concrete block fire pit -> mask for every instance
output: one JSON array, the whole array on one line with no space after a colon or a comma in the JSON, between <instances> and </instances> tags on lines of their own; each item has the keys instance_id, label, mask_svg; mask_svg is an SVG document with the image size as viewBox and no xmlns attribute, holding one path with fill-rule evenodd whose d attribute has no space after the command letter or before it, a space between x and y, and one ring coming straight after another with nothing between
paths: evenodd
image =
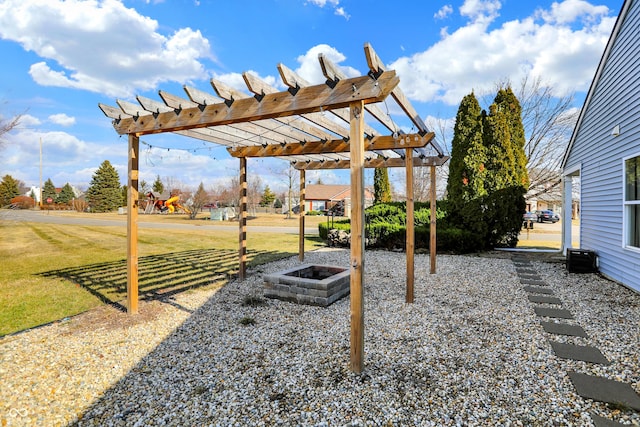
<instances>
[{"instance_id":1,"label":"concrete block fire pit","mask_svg":"<svg viewBox=\"0 0 640 427\"><path fill-rule=\"evenodd\" d=\"M294 268L270 274L264 276L264 296L296 303L326 307L350 293L350 272L348 268L322 265L310 265L306 264Z\"/></svg>"}]
</instances>

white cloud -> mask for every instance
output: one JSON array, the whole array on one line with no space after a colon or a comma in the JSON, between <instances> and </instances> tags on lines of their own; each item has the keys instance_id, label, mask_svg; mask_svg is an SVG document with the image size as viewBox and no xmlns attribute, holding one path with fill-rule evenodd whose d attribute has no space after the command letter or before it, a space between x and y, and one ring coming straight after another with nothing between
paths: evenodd
<instances>
[{"instance_id":1,"label":"white cloud","mask_svg":"<svg viewBox=\"0 0 640 427\"><path fill-rule=\"evenodd\" d=\"M41 125L41 120L36 117L33 116L28 114L23 114L20 118L19 123L17 127L19 129L24 129Z\"/></svg>"},{"instance_id":2,"label":"white cloud","mask_svg":"<svg viewBox=\"0 0 640 427\"><path fill-rule=\"evenodd\" d=\"M419 101L441 101L450 105L457 105L462 97L473 90L480 91L492 89L496 81L506 78L518 82L526 74L543 77L560 94L576 90L583 91L587 89L610 34L616 17L609 17L601 7L589 8L577 0L568 0L563 4L555 3L550 10L538 10L533 16L506 22L499 27L489 29L490 16L496 16L499 11L499 2L481 2L477 0L467 0L461 9L467 15L475 18L465 26L459 28L450 34L444 33L441 40L424 51L409 57L401 57L389 66L398 72L403 89L410 98ZM581 25L576 25L576 20L580 20Z\"/></svg>"},{"instance_id":3,"label":"white cloud","mask_svg":"<svg viewBox=\"0 0 640 427\"><path fill-rule=\"evenodd\" d=\"M318 55L321 53L328 59L334 63L349 77L354 77L362 74L354 68L345 66L338 65L345 60L346 56L331 46L324 44L320 44L309 49L305 54L298 57L297 60L300 65L295 71L302 77L313 84L318 84L322 83L327 79L323 76L321 67L319 66Z\"/></svg>"},{"instance_id":4,"label":"white cloud","mask_svg":"<svg viewBox=\"0 0 640 427\"><path fill-rule=\"evenodd\" d=\"M437 19L443 19L450 15L453 11L453 9L451 5L447 4L448 5L445 5L439 10L434 14L434 18Z\"/></svg>"},{"instance_id":5,"label":"white cloud","mask_svg":"<svg viewBox=\"0 0 640 427\"><path fill-rule=\"evenodd\" d=\"M337 16L341 16L343 17L347 20L349 20L350 16L345 10L343 7L338 7L335 9L335 13Z\"/></svg>"},{"instance_id":6,"label":"white cloud","mask_svg":"<svg viewBox=\"0 0 640 427\"><path fill-rule=\"evenodd\" d=\"M334 12L337 16L341 16L348 20L349 20L350 16L345 10L344 8L339 6L340 2L339 0L307 0L305 3L311 4L323 8L328 5L332 6L334 8Z\"/></svg>"},{"instance_id":7,"label":"white cloud","mask_svg":"<svg viewBox=\"0 0 640 427\"><path fill-rule=\"evenodd\" d=\"M75 117L71 117L66 115L66 114L61 113L59 114L55 114L48 117L49 121L62 126L70 126L74 125L76 121Z\"/></svg>"},{"instance_id":8,"label":"white cloud","mask_svg":"<svg viewBox=\"0 0 640 427\"><path fill-rule=\"evenodd\" d=\"M39 85L77 88L114 96L126 97L137 91L154 89L159 83L169 81L183 82L207 77L202 59L216 60L211 53L209 43L198 30L183 28L170 35L159 34L157 21L141 15L116 0L92 1L33 0L26 2L19 0L8 0L0 3L0 37L21 44L25 50L32 51L45 60L32 64L30 74Z\"/></svg>"},{"instance_id":9,"label":"white cloud","mask_svg":"<svg viewBox=\"0 0 640 427\"><path fill-rule=\"evenodd\" d=\"M566 0L559 3L555 1L551 6L551 10L539 10L539 16L549 23L564 24L575 22L578 18L584 19L588 22L592 22L597 18L607 16L609 12L608 8L602 5L598 6L593 5L583 0Z\"/></svg>"},{"instance_id":10,"label":"white cloud","mask_svg":"<svg viewBox=\"0 0 640 427\"><path fill-rule=\"evenodd\" d=\"M460 15L468 17L474 22L487 22L495 19L498 15L501 5L500 1L496 0L465 0L463 4L460 8Z\"/></svg>"}]
</instances>

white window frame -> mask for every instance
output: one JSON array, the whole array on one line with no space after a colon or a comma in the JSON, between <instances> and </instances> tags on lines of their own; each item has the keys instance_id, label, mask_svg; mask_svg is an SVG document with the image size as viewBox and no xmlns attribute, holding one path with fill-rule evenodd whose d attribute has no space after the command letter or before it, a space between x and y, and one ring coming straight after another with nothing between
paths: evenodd
<instances>
[{"instance_id":1,"label":"white window frame","mask_svg":"<svg viewBox=\"0 0 640 427\"><path fill-rule=\"evenodd\" d=\"M624 249L640 253L640 242L637 247L630 244L630 219L628 209L631 206L640 206L640 197L636 200L627 201L626 198L627 185L626 162L631 159L640 158L640 152L639 152L622 159L622 205L623 219L622 246ZM640 167L638 173L640 176ZM638 232L640 235L640 230Z\"/></svg>"}]
</instances>

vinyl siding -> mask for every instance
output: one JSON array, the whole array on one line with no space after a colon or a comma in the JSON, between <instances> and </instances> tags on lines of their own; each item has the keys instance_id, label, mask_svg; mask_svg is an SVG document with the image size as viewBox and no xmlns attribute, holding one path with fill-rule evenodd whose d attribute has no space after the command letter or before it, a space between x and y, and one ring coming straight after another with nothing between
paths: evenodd
<instances>
[{"instance_id":1,"label":"vinyl siding","mask_svg":"<svg viewBox=\"0 0 640 427\"><path fill-rule=\"evenodd\" d=\"M599 79L592 88L593 92L588 105L584 106L584 117L576 133L564 168L571 169L581 165L581 248L595 250L598 255L602 273L640 292L640 252L623 248L623 158L634 155L640 155L640 0L634 0L623 20ZM611 133L615 125L620 125L620 136L614 137Z\"/></svg>"}]
</instances>

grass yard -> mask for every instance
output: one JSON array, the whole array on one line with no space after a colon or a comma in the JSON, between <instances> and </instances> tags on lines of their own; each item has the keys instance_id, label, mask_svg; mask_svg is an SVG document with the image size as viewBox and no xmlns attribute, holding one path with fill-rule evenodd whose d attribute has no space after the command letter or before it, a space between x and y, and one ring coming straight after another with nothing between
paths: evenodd
<instances>
[{"instance_id":1,"label":"grass yard","mask_svg":"<svg viewBox=\"0 0 640 427\"><path fill-rule=\"evenodd\" d=\"M126 226L86 226L7 221L0 221L0 258L2 262L2 275L0 279L0 336L71 316L108 302L117 303L126 299ZM140 228L139 233L140 298L150 298L202 287L221 286L237 272L238 231L184 230L156 230ZM248 233L247 240L249 266L296 254L298 249L298 238L296 234ZM309 237L305 243L307 250L321 244L317 238Z\"/></svg>"}]
</instances>

